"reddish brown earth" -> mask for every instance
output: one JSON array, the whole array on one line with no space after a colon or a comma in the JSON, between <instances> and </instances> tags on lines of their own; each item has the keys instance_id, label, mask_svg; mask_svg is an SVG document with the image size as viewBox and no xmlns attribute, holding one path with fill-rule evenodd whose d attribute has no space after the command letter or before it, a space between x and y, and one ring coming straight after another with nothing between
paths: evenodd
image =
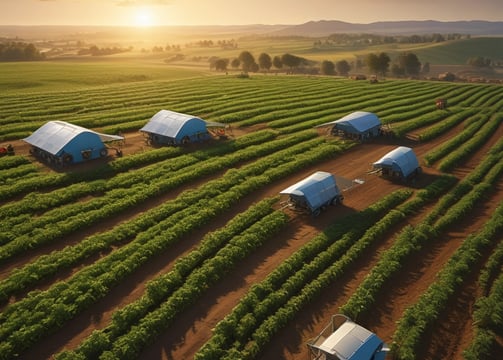
<instances>
[{"instance_id":1,"label":"reddish brown earth","mask_svg":"<svg viewBox=\"0 0 503 360\"><path fill-rule=\"evenodd\" d=\"M253 283L263 280L274 268L327 226L346 214L363 209L387 194L406 185L388 181L368 172L373 162L398 145L412 146L419 158L452 135L454 131L426 144L405 140L399 143L387 137L370 143L360 144L334 159L304 170L244 199L232 211L184 239L166 253L161 254L140 269L92 308L79 315L64 329L51 335L21 358L47 358L65 348L70 349L76 346L95 329L106 326L115 310L135 300L142 295L146 281L170 270L175 260L195 247L205 234L225 224L236 213L242 211L262 198L276 195L284 188L317 170L327 171L350 180L359 179L365 182L347 190L343 206L332 207L316 218L293 214L289 227L249 257L222 282L212 288L189 310L180 315L175 324L142 354L143 359L190 359L211 336L211 330L239 301ZM422 251L394 281L393 285L379 300L373 313L357 320L389 342L404 309L416 302L419 296L434 280L438 272L468 234L480 228L491 212L503 200L503 189L500 183L488 202L474 210L469 222L462 228L452 229L443 240ZM370 249L337 284L309 306L275 337L263 354L263 359L308 359L306 341L320 332L330 319L347 300L379 258L379 253L391 245L394 239L392 233L388 239ZM470 279L461 297L445 315L445 321L431 338L423 359L461 359L461 351L472 338L470 310L475 300L476 278ZM106 223L91 227L90 232L106 231L118 223L132 218L140 212L177 195L170 193ZM502 126L487 144L453 174L461 178L476 166L489 147L503 135ZM147 149L140 134L126 134L125 155ZM435 169L423 167L424 173L413 188L420 188L432 182L439 174ZM26 145L15 143L17 153L27 151ZM415 223L425 216L424 211L408 221ZM236 129L234 133L238 137L242 131Z\"/></svg>"}]
</instances>

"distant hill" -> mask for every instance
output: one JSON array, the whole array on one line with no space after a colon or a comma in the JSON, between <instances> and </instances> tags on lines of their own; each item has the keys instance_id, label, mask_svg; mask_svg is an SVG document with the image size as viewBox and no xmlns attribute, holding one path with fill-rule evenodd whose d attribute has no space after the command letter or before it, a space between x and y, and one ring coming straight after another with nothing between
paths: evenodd
<instances>
[{"instance_id":1,"label":"distant hill","mask_svg":"<svg viewBox=\"0 0 503 360\"><path fill-rule=\"evenodd\" d=\"M351 23L333 20L323 20L321 21L312 21L297 25L268 25L260 24L238 25L178 26L165 26L143 29L133 29L129 27L87 26L0 26L0 38L17 38L31 41L37 39L53 40L63 38L67 40L86 38L87 39L97 39L106 37L113 38L130 38L135 34L147 34L151 36L165 39L171 37L182 38L198 36L202 38L209 37L229 38L249 35L270 36L292 36L321 37L336 33L368 33L394 35L429 34L435 33L448 34L457 33L478 36L484 35L489 36L503 36L503 21L496 22L484 21L464 21L444 22L431 20L427 21L398 21L376 22L368 24Z\"/></svg>"},{"instance_id":2,"label":"distant hill","mask_svg":"<svg viewBox=\"0 0 503 360\"><path fill-rule=\"evenodd\" d=\"M366 33L395 35L426 34L439 33L443 34L454 33L467 34L476 36L485 35L499 36L503 35L503 21L496 22L484 21L461 21L445 22L429 20L427 21L397 21L377 22L366 24L349 23L345 22L332 20L330 21L322 20L324 21L311 21L303 24L290 26L273 32L275 36L308 36L313 37L326 36L336 33Z\"/></svg>"}]
</instances>

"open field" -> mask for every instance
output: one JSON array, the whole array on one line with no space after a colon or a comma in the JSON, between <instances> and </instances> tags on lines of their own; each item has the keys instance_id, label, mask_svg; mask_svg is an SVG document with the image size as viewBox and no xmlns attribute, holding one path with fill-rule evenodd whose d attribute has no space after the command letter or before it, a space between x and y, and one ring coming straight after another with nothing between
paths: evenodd
<instances>
[{"instance_id":1,"label":"open field","mask_svg":"<svg viewBox=\"0 0 503 360\"><path fill-rule=\"evenodd\" d=\"M61 359L115 358L182 359L308 359L306 341L320 332L333 314L343 312L376 333L391 346L393 359L500 359L503 355L503 326L500 313L503 254L503 89L502 85L393 80L383 80L376 83L318 76L252 75L247 79L195 70L156 66L123 65L117 59L100 67L91 62L88 68L62 62L59 74L57 64L1 64L0 97L0 144L13 144L16 155L0 157L0 359L56 358ZM62 120L110 134L125 133L123 155L63 169L51 169L35 159L22 139L49 120ZM139 130L159 109L169 109L229 125L228 137L182 148L148 146ZM345 191L345 202L313 217L283 208L278 192L319 169L356 182ZM314 127L357 110L375 112L393 134L362 143L329 135L325 129ZM370 172L372 163L399 144L414 148L424 171L414 183L392 182ZM33 77L20 78L27 86L17 86L13 71L28 73L32 65ZM447 110L435 109L435 98L447 98Z\"/></svg>"}]
</instances>

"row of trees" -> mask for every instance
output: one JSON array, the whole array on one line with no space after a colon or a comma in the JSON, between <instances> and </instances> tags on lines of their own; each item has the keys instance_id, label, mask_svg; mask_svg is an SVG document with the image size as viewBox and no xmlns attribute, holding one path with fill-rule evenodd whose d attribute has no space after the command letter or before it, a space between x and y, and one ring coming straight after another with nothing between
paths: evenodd
<instances>
[{"instance_id":1,"label":"row of trees","mask_svg":"<svg viewBox=\"0 0 503 360\"><path fill-rule=\"evenodd\" d=\"M227 71L229 65L234 69L240 69L244 72L270 71L273 67L278 70L286 68L289 72L295 72L301 69L312 69L316 67L317 63L304 58L287 53L280 56L271 57L268 53L261 53L256 60L253 54L248 51L243 51L237 57L230 61L229 59L215 57L210 59L210 68L219 71ZM417 76L422 72L426 73L429 72L429 63L422 65L417 56L413 53L403 53L398 56L395 63L391 64L391 59L385 52L379 54L371 53L367 55L364 62L367 66L369 71L378 75L384 76L391 71L394 76ZM325 60L321 62L320 68L315 71L325 75L336 75L347 76L352 68L352 66L347 60L342 60L335 62Z\"/></svg>"},{"instance_id":2,"label":"row of trees","mask_svg":"<svg viewBox=\"0 0 503 360\"><path fill-rule=\"evenodd\" d=\"M366 63L370 71L371 72L383 76L385 76L390 70L393 75L398 77L405 76L418 76L421 72L425 73L429 72L429 63L425 63L423 67L416 54L407 52L401 53L397 58L394 63L390 65L391 61L390 57L386 53L382 52L378 54L371 53L366 56Z\"/></svg>"},{"instance_id":3,"label":"row of trees","mask_svg":"<svg viewBox=\"0 0 503 360\"><path fill-rule=\"evenodd\" d=\"M271 57L268 53L261 53L256 60L255 57L250 51L244 51L239 54L239 56L231 60L223 58L210 58L210 68L220 71L226 71L229 65L235 69L240 69L244 72L258 72L259 70L270 71L273 66L277 69L289 68L288 70L293 71L301 67L310 66L314 65L314 63L304 58L287 53L280 56Z\"/></svg>"},{"instance_id":4,"label":"row of trees","mask_svg":"<svg viewBox=\"0 0 503 360\"><path fill-rule=\"evenodd\" d=\"M93 45L88 48L85 48L78 51L78 55L83 55L100 56L117 54L127 52L132 50L133 48L131 46L127 48L115 47L106 47L100 48L95 45Z\"/></svg>"},{"instance_id":5,"label":"row of trees","mask_svg":"<svg viewBox=\"0 0 503 360\"><path fill-rule=\"evenodd\" d=\"M46 57L31 43L19 42L0 42L0 61L26 61L41 60Z\"/></svg>"},{"instance_id":6,"label":"row of trees","mask_svg":"<svg viewBox=\"0 0 503 360\"><path fill-rule=\"evenodd\" d=\"M503 61L497 61L490 58L486 58L481 56L475 56L477 57L472 57L467 60L467 64L475 67L482 68L499 67L503 66Z\"/></svg>"},{"instance_id":7,"label":"row of trees","mask_svg":"<svg viewBox=\"0 0 503 360\"><path fill-rule=\"evenodd\" d=\"M452 40L459 40L464 36L468 38L471 36L467 35L463 35L458 33L446 34L442 34L438 33L418 35L400 36L369 34L365 33L361 34L338 33L329 35L325 40L318 39L312 44L316 48L329 48L338 45L350 45L354 46L361 45L374 45L381 44L404 43L419 43L440 42Z\"/></svg>"}]
</instances>

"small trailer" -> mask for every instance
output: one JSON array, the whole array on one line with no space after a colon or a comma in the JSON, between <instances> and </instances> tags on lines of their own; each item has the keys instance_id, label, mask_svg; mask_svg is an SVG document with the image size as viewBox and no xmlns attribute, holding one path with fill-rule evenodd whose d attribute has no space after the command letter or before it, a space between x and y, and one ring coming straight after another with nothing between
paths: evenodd
<instances>
[{"instance_id":1,"label":"small trailer","mask_svg":"<svg viewBox=\"0 0 503 360\"><path fill-rule=\"evenodd\" d=\"M297 210L305 211L315 216L319 215L322 209L326 208L329 205L334 205L342 203L344 197L336 183L334 175L330 173L322 171L317 171L306 178L291 186L281 191L280 194L289 196L287 204Z\"/></svg>"},{"instance_id":2,"label":"small trailer","mask_svg":"<svg viewBox=\"0 0 503 360\"><path fill-rule=\"evenodd\" d=\"M384 360L389 349L387 345L375 334L367 329L357 324L346 316L341 314L337 314L332 316L330 323L325 327L319 335L307 342L310 360Z\"/></svg>"},{"instance_id":3,"label":"small trailer","mask_svg":"<svg viewBox=\"0 0 503 360\"><path fill-rule=\"evenodd\" d=\"M400 146L386 154L380 159L372 164L375 171L381 172L382 175L390 179L399 179L403 181L408 182L415 179L422 171L417 158L414 152L410 147Z\"/></svg>"}]
</instances>

